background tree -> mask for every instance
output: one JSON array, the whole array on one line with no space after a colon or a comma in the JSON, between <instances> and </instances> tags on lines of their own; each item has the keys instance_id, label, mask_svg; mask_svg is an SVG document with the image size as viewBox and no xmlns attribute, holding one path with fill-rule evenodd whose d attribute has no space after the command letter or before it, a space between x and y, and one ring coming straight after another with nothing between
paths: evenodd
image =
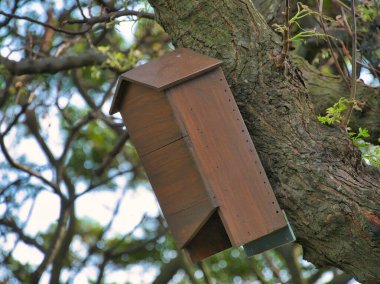
<instances>
[{"instance_id":1,"label":"background tree","mask_svg":"<svg viewBox=\"0 0 380 284\"><path fill-rule=\"evenodd\" d=\"M148 2L115 0L69 1L12 0L0 2L0 70L1 146L0 221L0 281L14 283L62 282L73 283L90 282L101 283L143 281L157 283L210 283L277 282L300 283L347 283L353 276L362 283L380 283L380 213L379 148L377 139L380 135L379 102L379 67L380 19L378 2L368 0L355 2L332 0L322 2L304 1L305 6L292 2L260 0L189 1L153 0ZM210 258L198 265L191 265L181 252L176 250L164 221L157 212L146 213L128 232L119 233L114 231L126 194L147 194L141 187L149 187L128 133L119 117L111 117L107 114L118 75L138 64L142 64L167 52L174 46L186 47L223 60L223 68L280 204L286 211L301 246L293 244L247 259L240 249L233 249ZM101 192L112 192L114 196L105 225L96 220L79 216L81 200L95 196ZM32 221L44 217L33 214L38 207L48 207L55 199L58 217L47 229L34 232L28 226ZM37 251L40 258L39 264L27 263L18 252L22 246ZM120 277L117 271L127 271L130 276L135 268L145 272L145 278ZM133 21L132 38L122 23ZM45 205L38 201L44 193L50 196ZM321 269L317 270L311 264L301 259L302 255ZM319 119L332 125L322 125L317 119L317 114L322 115ZM325 109L334 105L327 116ZM357 78L367 78L366 84Z\"/></svg>"}]
</instances>

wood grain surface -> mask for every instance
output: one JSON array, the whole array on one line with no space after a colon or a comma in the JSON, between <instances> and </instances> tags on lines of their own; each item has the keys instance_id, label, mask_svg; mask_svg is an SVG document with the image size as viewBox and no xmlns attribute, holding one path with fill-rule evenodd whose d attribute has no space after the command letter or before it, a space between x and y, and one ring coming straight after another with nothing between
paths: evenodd
<instances>
[{"instance_id":1,"label":"wood grain surface","mask_svg":"<svg viewBox=\"0 0 380 284\"><path fill-rule=\"evenodd\" d=\"M219 68L208 73L167 90L168 97L177 117L185 127L191 141L193 154L201 173L215 195L220 211L221 217L232 244L238 246L256 239L281 228L287 225L259 159L249 134L223 74L222 70Z\"/></svg>"},{"instance_id":2,"label":"wood grain surface","mask_svg":"<svg viewBox=\"0 0 380 284\"><path fill-rule=\"evenodd\" d=\"M150 88L135 84L129 84L125 91L126 93L122 102L121 114L129 132L131 137L131 139L141 157L172 142L179 139L183 136L177 122L167 98L163 93Z\"/></svg>"},{"instance_id":3,"label":"wood grain surface","mask_svg":"<svg viewBox=\"0 0 380 284\"><path fill-rule=\"evenodd\" d=\"M142 157L142 162L153 188L177 245L181 248L195 236L214 211L217 206L213 198L205 187L205 184L192 157L185 139L180 139L153 152Z\"/></svg>"}]
</instances>

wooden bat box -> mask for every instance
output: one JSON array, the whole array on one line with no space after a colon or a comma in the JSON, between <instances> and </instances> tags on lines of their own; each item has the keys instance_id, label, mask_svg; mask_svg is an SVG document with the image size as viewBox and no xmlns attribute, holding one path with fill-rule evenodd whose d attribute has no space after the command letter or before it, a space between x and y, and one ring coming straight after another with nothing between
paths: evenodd
<instances>
[{"instance_id":1,"label":"wooden bat box","mask_svg":"<svg viewBox=\"0 0 380 284\"><path fill-rule=\"evenodd\" d=\"M186 249L192 260L196 262L230 247L243 245L247 254L252 255L289 242L295 239L287 220L279 206L233 96L220 66L221 61L194 52L188 49L180 48L158 59L129 71L120 76L110 113L113 114L119 111L130 134L131 139L137 150L175 241L179 248Z\"/></svg>"}]
</instances>

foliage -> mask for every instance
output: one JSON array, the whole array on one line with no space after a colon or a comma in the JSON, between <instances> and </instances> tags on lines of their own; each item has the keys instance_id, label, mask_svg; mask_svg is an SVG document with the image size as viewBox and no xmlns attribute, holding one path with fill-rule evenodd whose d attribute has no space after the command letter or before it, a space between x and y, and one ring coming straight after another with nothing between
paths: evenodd
<instances>
[{"instance_id":1,"label":"foliage","mask_svg":"<svg viewBox=\"0 0 380 284\"><path fill-rule=\"evenodd\" d=\"M348 134L356 147L357 147L361 150L363 159L368 162L369 165L376 167L380 167L380 146L369 143L364 141L364 138L370 137L370 134L368 133L368 129L359 127L359 133L352 132L348 132ZM347 109L347 105L354 103L348 99L341 97L338 102L331 107L327 108L325 116L318 115L318 119L322 124L326 124L330 125L337 124L341 123L344 113ZM356 109L361 110L356 104Z\"/></svg>"},{"instance_id":2,"label":"foliage","mask_svg":"<svg viewBox=\"0 0 380 284\"><path fill-rule=\"evenodd\" d=\"M304 40L309 37L321 37L319 38L332 37L326 34L320 33L315 30L306 30L302 28L299 22L304 18L308 16L316 16L331 20L330 18L326 17L311 9L306 5L300 2L297 2L297 11L293 17L289 19L288 27L285 25L274 24L273 27L275 31L280 33L284 33L285 29L291 29L295 24L300 30L294 36L289 37L288 41L291 42L298 40Z\"/></svg>"},{"instance_id":3,"label":"foliage","mask_svg":"<svg viewBox=\"0 0 380 284\"><path fill-rule=\"evenodd\" d=\"M348 109L347 108L347 104L351 102L348 99L344 98L340 98L338 102L336 103L331 107L327 108L325 116L318 115L318 120L323 124L327 124L331 125L335 123L340 123L343 117L343 112Z\"/></svg>"},{"instance_id":4,"label":"foliage","mask_svg":"<svg viewBox=\"0 0 380 284\"><path fill-rule=\"evenodd\" d=\"M380 145L374 145L370 143L364 141L364 138L366 138L370 137L370 134L368 133L368 129L364 128L365 129L359 128L359 132L358 133L352 132L347 133L350 135L353 142L355 146L356 146L361 150L362 154L362 158L368 162L368 164L369 164L375 167L380 167Z\"/></svg>"}]
</instances>

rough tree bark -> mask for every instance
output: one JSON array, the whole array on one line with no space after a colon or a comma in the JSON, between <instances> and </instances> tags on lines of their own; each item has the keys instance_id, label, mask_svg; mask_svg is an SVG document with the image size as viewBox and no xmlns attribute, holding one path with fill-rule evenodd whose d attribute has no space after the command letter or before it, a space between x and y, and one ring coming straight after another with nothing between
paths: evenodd
<instances>
[{"instance_id":1,"label":"rough tree bark","mask_svg":"<svg viewBox=\"0 0 380 284\"><path fill-rule=\"evenodd\" d=\"M280 204L286 211L299 242L304 247L304 257L318 266L332 265L352 274L362 283L380 283L380 188L379 173L377 169L365 166L361 161L360 154L342 130L321 125L316 119L309 97L309 91L305 87L299 72L291 64L288 72L274 66L273 55L281 51L281 42L278 36L272 32L262 17L249 0L200 0L196 1L180 0L150 0L159 21L170 36L175 46L183 46L220 59L224 61L223 68Z\"/></svg>"}]
</instances>

